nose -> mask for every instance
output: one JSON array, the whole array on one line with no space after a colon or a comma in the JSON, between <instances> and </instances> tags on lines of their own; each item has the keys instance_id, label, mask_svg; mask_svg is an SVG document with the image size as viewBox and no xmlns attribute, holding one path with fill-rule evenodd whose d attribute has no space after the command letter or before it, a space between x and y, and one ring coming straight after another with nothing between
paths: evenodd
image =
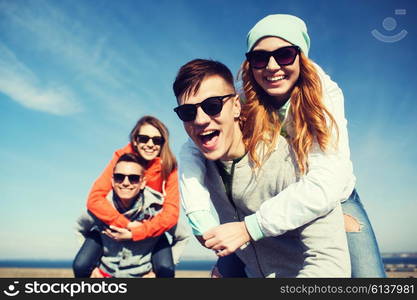
<instances>
[{"instance_id":1,"label":"nose","mask_svg":"<svg viewBox=\"0 0 417 300\"><path fill-rule=\"evenodd\" d=\"M196 118L194 122L195 125L201 125L199 126L206 125L210 122L211 119L210 116L205 113L201 107L198 107L197 109L197 113Z\"/></svg>"},{"instance_id":2,"label":"nose","mask_svg":"<svg viewBox=\"0 0 417 300\"><path fill-rule=\"evenodd\" d=\"M150 138L147 142L146 145L150 147L153 147L154 146L153 139Z\"/></svg>"},{"instance_id":3,"label":"nose","mask_svg":"<svg viewBox=\"0 0 417 300\"><path fill-rule=\"evenodd\" d=\"M125 177L122 183L123 186L129 186L130 184L130 180L129 182L128 176L125 176Z\"/></svg>"},{"instance_id":4,"label":"nose","mask_svg":"<svg viewBox=\"0 0 417 300\"><path fill-rule=\"evenodd\" d=\"M268 63L266 67L267 70L277 70L281 68L279 64L278 64L273 56L272 55L269 59Z\"/></svg>"}]
</instances>

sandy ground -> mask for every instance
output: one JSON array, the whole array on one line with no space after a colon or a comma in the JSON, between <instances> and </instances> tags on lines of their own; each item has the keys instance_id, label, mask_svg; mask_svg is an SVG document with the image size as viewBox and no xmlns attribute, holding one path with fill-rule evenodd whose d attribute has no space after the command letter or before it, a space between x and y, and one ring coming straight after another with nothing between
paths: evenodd
<instances>
[{"instance_id":1,"label":"sandy ground","mask_svg":"<svg viewBox=\"0 0 417 300\"><path fill-rule=\"evenodd\" d=\"M62 269L48 268L50 269L42 268L0 268L0 278L73 278L73 274L71 269ZM209 278L209 271L196 271L176 270L176 278Z\"/></svg>"},{"instance_id":2,"label":"sandy ground","mask_svg":"<svg viewBox=\"0 0 417 300\"><path fill-rule=\"evenodd\" d=\"M35 268L0 268L0 278L72 278L73 274L71 269L57 269L49 268L51 269ZM176 273L176 278L209 278L209 271L197 271L177 270ZM389 278L417 278L417 272L388 272L387 274Z\"/></svg>"}]
</instances>

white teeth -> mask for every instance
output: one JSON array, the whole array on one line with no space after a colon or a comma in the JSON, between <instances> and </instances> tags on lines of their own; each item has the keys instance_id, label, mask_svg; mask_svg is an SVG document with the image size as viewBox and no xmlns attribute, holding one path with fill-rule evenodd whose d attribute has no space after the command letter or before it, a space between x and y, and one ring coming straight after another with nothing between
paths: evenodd
<instances>
[{"instance_id":1,"label":"white teeth","mask_svg":"<svg viewBox=\"0 0 417 300\"><path fill-rule=\"evenodd\" d=\"M211 131L207 131L200 134L201 136L205 136L213 133L215 130L209 130Z\"/></svg>"},{"instance_id":2,"label":"white teeth","mask_svg":"<svg viewBox=\"0 0 417 300\"><path fill-rule=\"evenodd\" d=\"M285 78L285 76L277 76L273 77L267 77L266 79L269 81L277 81L281 80Z\"/></svg>"}]
</instances>

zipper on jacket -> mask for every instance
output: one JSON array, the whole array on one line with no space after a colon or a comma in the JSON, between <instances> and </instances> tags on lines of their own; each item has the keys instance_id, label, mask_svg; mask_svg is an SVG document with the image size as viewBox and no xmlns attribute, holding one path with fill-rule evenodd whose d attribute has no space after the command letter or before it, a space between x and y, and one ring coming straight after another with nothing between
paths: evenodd
<instances>
[{"instance_id":1,"label":"zipper on jacket","mask_svg":"<svg viewBox=\"0 0 417 300\"><path fill-rule=\"evenodd\" d=\"M233 192L232 194L233 188L233 182L235 167L238 162L240 159L237 161L233 161L231 169L230 184L230 200L233 204L235 209L236 214L239 220L241 220L241 218L237 209L235 205L234 206L233 196ZM263 271L259 262L258 256L255 245L249 240L250 245L252 246L255 254L255 260L261 274L265 277L265 275Z\"/></svg>"},{"instance_id":2,"label":"zipper on jacket","mask_svg":"<svg viewBox=\"0 0 417 300\"><path fill-rule=\"evenodd\" d=\"M241 221L241 219L236 206L233 200L233 192L232 194L233 186L233 182L235 167L236 165L243 157L233 160L230 174L228 173L223 164L219 161L215 162L218 169L224 185L225 187L227 197L229 201L233 207L236 215L239 221ZM254 251L256 263L261 274L265 277L265 275L263 271L259 262L258 256L255 245L250 240L249 243L252 247Z\"/></svg>"}]
</instances>

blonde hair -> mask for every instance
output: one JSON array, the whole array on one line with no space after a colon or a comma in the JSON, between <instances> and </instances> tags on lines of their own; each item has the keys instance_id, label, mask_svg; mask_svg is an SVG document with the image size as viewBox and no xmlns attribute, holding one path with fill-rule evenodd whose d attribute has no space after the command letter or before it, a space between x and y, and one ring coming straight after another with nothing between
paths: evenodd
<instances>
[{"instance_id":1,"label":"blonde hair","mask_svg":"<svg viewBox=\"0 0 417 300\"><path fill-rule=\"evenodd\" d=\"M324 152L328 147L331 140L332 128L336 129L338 139L338 129L334 118L324 105L322 99L323 95L321 81L313 62L300 51L300 75L291 93L291 106L290 111L293 123L291 125L294 131L294 135L290 139L290 143L296 156L298 166L301 174L307 173L308 168L307 159L308 153L311 149L315 138L321 148ZM254 163L256 167L260 166L263 159L269 155L274 149L279 133L280 135L282 125L278 115L277 110L274 106L275 99L264 91L257 83L254 78L250 67L248 61L244 61L238 76L242 79L242 88L246 98L246 102L242 108L243 140L251 159ZM267 152L260 158L256 150L257 146L261 141L267 145ZM329 119L330 124L327 124L326 117Z\"/></svg>"}]
</instances>

